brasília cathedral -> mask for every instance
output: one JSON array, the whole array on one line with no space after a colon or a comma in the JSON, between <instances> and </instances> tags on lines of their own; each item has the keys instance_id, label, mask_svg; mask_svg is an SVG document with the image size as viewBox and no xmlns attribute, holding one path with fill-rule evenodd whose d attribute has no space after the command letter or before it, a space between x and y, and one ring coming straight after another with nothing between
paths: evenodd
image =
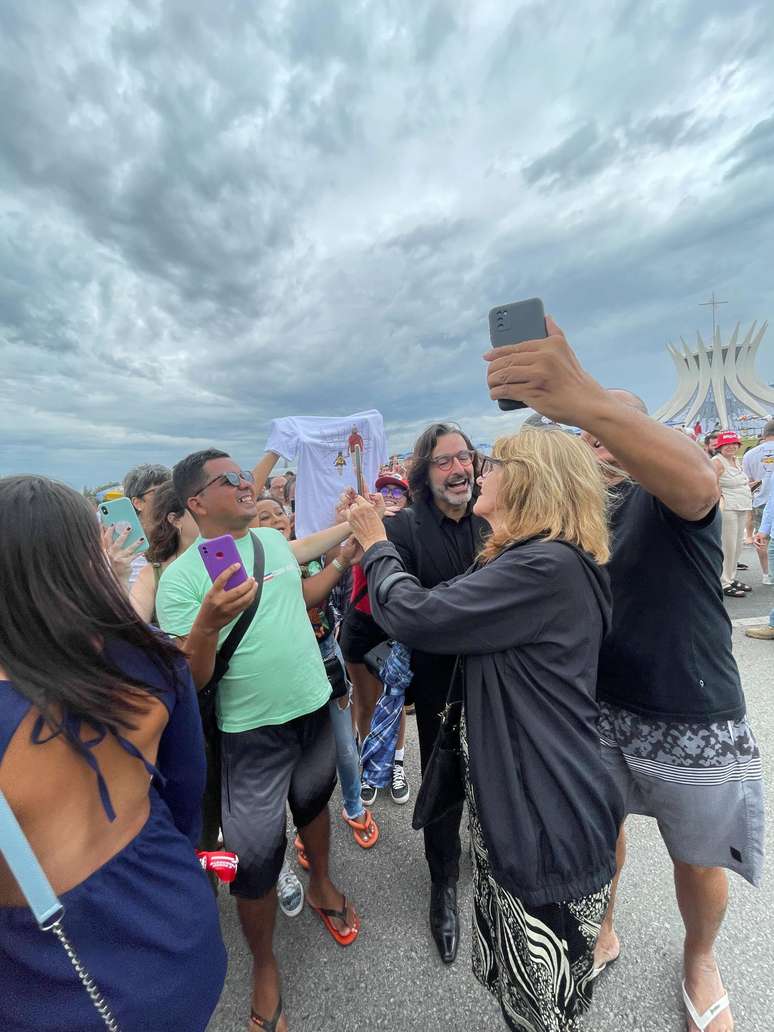
<instances>
[{"instance_id":1,"label":"bras\u00edlia cathedral","mask_svg":"<svg viewBox=\"0 0 774 1032\"><path fill-rule=\"evenodd\" d=\"M741 340L739 323L726 343L722 341L719 327L714 330L714 342L706 345L698 330L696 346L692 349L681 336L682 348L669 344L668 349L677 370L678 384L674 396L653 415L662 422L694 428L704 433L716 428L731 428L744 429L746 424L771 418L774 411L774 390L759 379L755 369L755 359L769 324L765 322L758 328L755 322Z\"/></svg>"}]
</instances>

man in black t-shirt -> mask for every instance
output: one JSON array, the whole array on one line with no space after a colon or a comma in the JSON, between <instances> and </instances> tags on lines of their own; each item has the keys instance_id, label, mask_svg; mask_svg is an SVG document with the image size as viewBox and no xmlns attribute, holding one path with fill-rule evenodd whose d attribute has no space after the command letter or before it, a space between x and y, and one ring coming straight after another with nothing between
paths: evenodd
<instances>
[{"instance_id":1,"label":"man in black t-shirt","mask_svg":"<svg viewBox=\"0 0 774 1032\"><path fill-rule=\"evenodd\" d=\"M745 702L731 648L731 626L724 609L720 584L721 555L717 485L709 461L692 441L649 418L643 402L628 391L607 391L583 370L558 327L548 319L549 338L488 352L490 396L519 400L558 422L578 426L603 466L611 487L613 626L600 655L598 690L602 752L624 795L627 811L654 816L674 863L677 898L686 930L683 990L690 1031L727 1032L734 1026L714 956L714 945L726 908L728 889L724 868L731 868L756 885L762 869L763 814L760 755L746 717ZM618 956L619 944L612 925L612 902L595 953L596 974ZM623 830L619 846L619 872L625 856Z\"/></svg>"}]
</instances>

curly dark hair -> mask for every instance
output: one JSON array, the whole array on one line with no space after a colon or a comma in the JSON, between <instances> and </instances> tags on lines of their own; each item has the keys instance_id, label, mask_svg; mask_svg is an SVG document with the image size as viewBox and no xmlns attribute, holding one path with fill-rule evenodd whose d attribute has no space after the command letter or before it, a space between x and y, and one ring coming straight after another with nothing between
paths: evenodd
<instances>
[{"instance_id":1,"label":"curly dark hair","mask_svg":"<svg viewBox=\"0 0 774 1032\"><path fill-rule=\"evenodd\" d=\"M468 449L475 453L475 449L470 439L458 425L453 423L442 423L438 422L431 425L424 430L415 443L413 452L409 477L409 486L412 500L420 500L431 501L432 495L429 484L429 477L430 459L440 437L452 434L459 434L464 440ZM478 457L476 457L474 469L474 494L477 494L476 478L479 466Z\"/></svg>"}]
</instances>

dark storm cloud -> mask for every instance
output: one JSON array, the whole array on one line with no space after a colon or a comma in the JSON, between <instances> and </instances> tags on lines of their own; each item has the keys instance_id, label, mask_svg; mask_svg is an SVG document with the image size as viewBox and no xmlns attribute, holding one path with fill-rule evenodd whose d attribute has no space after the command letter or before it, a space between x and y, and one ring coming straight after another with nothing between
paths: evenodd
<instances>
[{"instance_id":1,"label":"dark storm cloud","mask_svg":"<svg viewBox=\"0 0 774 1032\"><path fill-rule=\"evenodd\" d=\"M138 461L172 462L187 450L217 442L249 461L261 450L270 418L291 413L342 414L372 405L384 410L395 448L405 447L426 419L460 417L477 438L513 425L487 402L480 357L486 345L486 312L493 304L535 294L543 296L594 373L608 383L627 383L656 405L674 388L663 345L678 334L689 335L708 315L698 304L713 287L729 299L722 325L771 315L772 161L772 17L767 6L699 2L568 5L389 1L326 5L315 2L191 4L189 0L63 2L0 6L0 336L4 376L0 384L1 470L37 469L81 482L106 480ZM763 355L764 373L772 379L774 363Z\"/></svg>"}]
</instances>

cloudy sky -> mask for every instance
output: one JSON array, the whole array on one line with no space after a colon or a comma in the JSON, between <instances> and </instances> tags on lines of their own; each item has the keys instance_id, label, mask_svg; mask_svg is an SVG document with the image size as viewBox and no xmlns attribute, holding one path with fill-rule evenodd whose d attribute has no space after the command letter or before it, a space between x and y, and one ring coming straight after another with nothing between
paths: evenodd
<instances>
[{"instance_id":1,"label":"cloudy sky","mask_svg":"<svg viewBox=\"0 0 774 1032\"><path fill-rule=\"evenodd\" d=\"M495 304L541 295L589 369L608 386L632 386L656 407L676 386L665 343L711 327L710 310L697 307L713 289L729 303L719 311L722 329L774 316L774 15L769 4L721 0L431 1L212 0L60 0L0 5L0 440L0 473L36 471L80 485L107 481L140 460L168 462L209 443L226 447L247 464L261 453L271 417L295 414L341 415L372 406L383 411L394 449L405 449L424 422L455 417L480 441L507 430L514 420L488 401L483 378L487 310ZM758 362L762 378L774 381L774 325Z\"/></svg>"}]
</instances>

